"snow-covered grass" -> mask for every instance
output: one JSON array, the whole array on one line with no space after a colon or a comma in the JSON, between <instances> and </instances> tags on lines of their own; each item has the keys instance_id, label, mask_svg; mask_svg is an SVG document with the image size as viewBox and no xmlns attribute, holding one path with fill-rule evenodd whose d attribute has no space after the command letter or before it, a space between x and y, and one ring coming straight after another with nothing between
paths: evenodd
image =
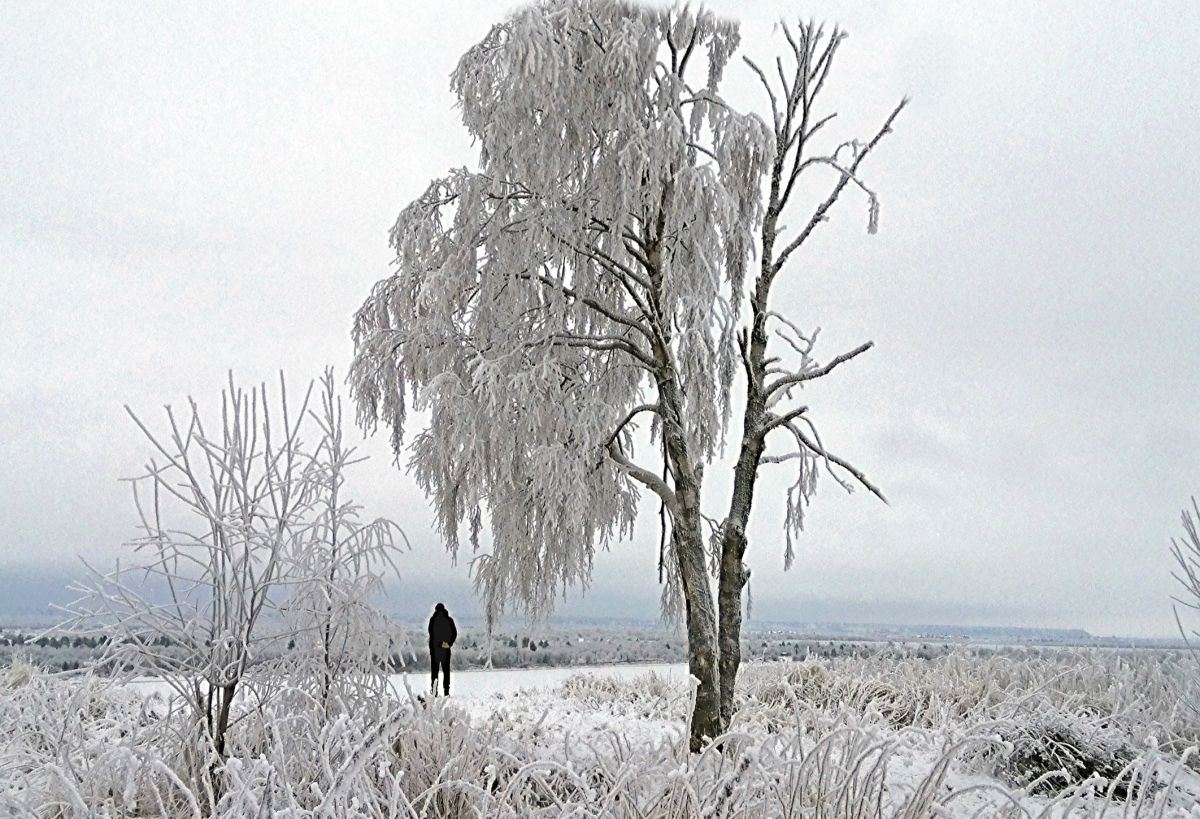
<instances>
[{"instance_id":1,"label":"snow-covered grass","mask_svg":"<svg viewBox=\"0 0 1200 819\"><path fill-rule=\"evenodd\" d=\"M1198 739L1197 683L1181 654L1080 651L1028 657L978 657L962 652L931 661L879 657L754 664L742 672L735 723L719 745L696 757L687 753L688 678L681 666L459 673L454 678L454 697L420 701L429 680L421 673L393 680L400 696L373 712L357 710L327 720L301 698L281 699L260 710L242 701L218 795L203 792L205 759L189 739L188 717L152 686L106 687L90 677L55 677L17 666L0 675L0 816L198 816L761 817L1086 816L1200 817L1200 785L1189 749Z\"/></svg>"}]
</instances>

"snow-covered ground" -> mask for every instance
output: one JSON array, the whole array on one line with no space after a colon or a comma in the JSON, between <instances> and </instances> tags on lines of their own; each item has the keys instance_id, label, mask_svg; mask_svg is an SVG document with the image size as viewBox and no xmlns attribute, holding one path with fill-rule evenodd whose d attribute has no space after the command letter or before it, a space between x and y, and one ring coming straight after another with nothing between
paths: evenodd
<instances>
[{"instance_id":1,"label":"snow-covered ground","mask_svg":"<svg viewBox=\"0 0 1200 819\"><path fill-rule=\"evenodd\" d=\"M501 704L505 696L521 693L532 695L536 692L551 692L569 679L577 676L604 677L629 681L652 673L671 683L685 683L689 677L685 663L651 663L647 664L623 664L553 668L532 668L452 670L452 699L457 706L480 712ZM430 689L430 675L428 671L411 670L390 676L390 685L399 699L406 699L410 695L425 696ZM147 694L153 693L170 694L171 688L160 680L141 678L127 684Z\"/></svg>"},{"instance_id":2,"label":"snow-covered ground","mask_svg":"<svg viewBox=\"0 0 1200 819\"><path fill-rule=\"evenodd\" d=\"M453 675L452 698L441 704L468 717L473 730L519 736L524 749L536 756L573 765L600 763L604 756L636 757L686 745L685 719L689 679L686 664L633 664L567 668L460 672ZM896 813L935 783L946 817L993 815L1007 804L1020 805L1016 815L1058 816L1061 812L1050 796L1056 786L1040 794L1018 790L994 766L1012 745L982 719L977 725L943 724L918 728L852 712L852 708L835 713L812 711L797 719L827 724L810 738L800 741L805 753L813 755L839 731L828 723L844 724L844 745L833 751L832 758L879 764L886 802ZM769 700L758 687L790 666L786 662L748 665L753 693L743 703L747 708L735 719L734 732L758 738L779 730L760 710ZM1161 764L1159 790L1172 775L1170 807L1158 815L1200 817L1200 779L1193 770L1179 768L1167 758ZM392 677L395 689L423 695L428 690L429 674L412 672ZM1119 801L1093 815L1119 815L1125 804Z\"/></svg>"},{"instance_id":3,"label":"snow-covered ground","mask_svg":"<svg viewBox=\"0 0 1200 819\"><path fill-rule=\"evenodd\" d=\"M612 677L623 680L630 680L653 673L669 681L686 681L688 677L687 664L658 663L654 664L628 664L551 668L451 670L452 698L473 702L499 701L502 696L524 691L554 689L570 678L579 675ZM427 671L413 671L391 676L393 690L404 696L407 687L415 694L423 694L429 689L430 675Z\"/></svg>"},{"instance_id":4,"label":"snow-covered ground","mask_svg":"<svg viewBox=\"0 0 1200 819\"><path fill-rule=\"evenodd\" d=\"M662 663L575 667L571 668L469 671L452 675L452 690L447 705L467 716L473 727L481 731L517 732L538 755L566 761L574 749L577 755L595 758L612 752L612 738L619 735L627 750L682 743L685 731L684 706L690 688L687 665ZM413 674L393 677L393 685L407 683L414 694L428 691L429 675Z\"/></svg>"},{"instance_id":5,"label":"snow-covered ground","mask_svg":"<svg viewBox=\"0 0 1200 819\"><path fill-rule=\"evenodd\" d=\"M832 819L1005 816L1039 819L1064 816L1105 819L1133 812L1148 819L1200 819L1200 779L1186 749L1200 742L1200 724L1183 702L1198 700L1200 684L1183 656L1064 651L1020 658L961 653L933 660L878 657L747 664L740 675L734 722L720 749L693 756L686 751L690 679L682 663L454 672L451 698L428 698L429 672L415 668L390 680L399 702L327 719L303 712L303 700L263 710L247 700L233 736L228 771L238 783L238 805L256 805L266 792L304 805L314 800L289 784L310 781L347 796L369 791L385 801L439 797L430 815L551 816L556 808L574 803L580 816L823 815ZM180 789L167 769L188 773L174 743L186 714L168 718L159 696L170 694L163 681L141 680L116 689L34 674L0 697L0 754L0 808L55 798L76 788L82 804L105 803L108 816L124 816L127 806ZM366 750L373 763L348 776L338 772ZM46 773L68 758L72 773ZM157 772L147 778L144 759L156 759ZM263 755L267 736L278 737L274 751Z\"/></svg>"}]
</instances>

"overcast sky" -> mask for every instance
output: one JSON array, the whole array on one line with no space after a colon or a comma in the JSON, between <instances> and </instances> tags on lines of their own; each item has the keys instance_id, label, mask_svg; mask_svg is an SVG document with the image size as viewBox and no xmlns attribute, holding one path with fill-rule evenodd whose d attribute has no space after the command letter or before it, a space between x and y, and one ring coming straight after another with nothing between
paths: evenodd
<instances>
[{"instance_id":1,"label":"overcast sky","mask_svg":"<svg viewBox=\"0 0 1200 819\"><path fill-rule=\"evenodd\" d=\"M769 475L754 517L750 558L756 618L766 619L1063 626L1121 635L1171 635L1169 544L1189 494L1200 491L1200 60L1200 7L1193 3L815 3L714 1L707 6L743 22L744 51L768 63L780 47L771 23L795 11L842 25L850 32L828 94L845 137L866 135L905 93L914 101L863 171L883 202L879 235L865 235L865 203L850 196L791 271L781 300L804 326L820 325L826 356L871 338L878 346L806 395L827 444L865 469L892 499L891 507L823 481L792 571L782 572L782 477ZM351 314L390 265L386 233L399 209L446 169L473 164L470 144L456 118L447 78L459 56L502 15L502 4L452 3L297 4L6 4L0 21L0 609L58 592L83 556L103 564L118 555L136 520L125 484L148 452L121 404L149 413L190 393L213 407L228 368L249 383L284 369L294 383L349 363ZM436 539L428 506L377 436L361 445L374 459L351 476L351 489L372 513L397 518L415 545L393 590L397 609L416 613L440 597L469 614L467 566L452 566ZM656 616L655 534L651 525L597 561L593 590L565 606L571 614ZM742 106L761 104L744 68L734 66L728 93ZM728 488L711 468L708 492L718 501Z\"/></svg>"}]
</instances>

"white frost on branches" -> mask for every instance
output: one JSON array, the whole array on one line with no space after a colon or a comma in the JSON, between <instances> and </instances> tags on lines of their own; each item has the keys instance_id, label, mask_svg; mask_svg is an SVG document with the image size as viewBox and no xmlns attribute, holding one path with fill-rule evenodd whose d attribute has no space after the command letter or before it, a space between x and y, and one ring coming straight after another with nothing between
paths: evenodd
<instances>
[{"instance_id":1,"label":"white frost on branches","mask_svg":"<svg viewBox=\"0 0 1200 819\"><path fill-rule=\"evenodd\" d=\"M129 410L155 451L142 476L131 480L143 535L131 542L136 558L75 587L81 597L66 610L71 617L63 627L77 634L103 634L108 646L101 664L122 678L149 676L166 681L190 711L197 727L198 753L205 760L222 760L235 701L247 695L262 707L286 687L309 694L328 714L369 703L386 683L390 627L369 602L392 563L397 527L388 521L359 522L358 509L343 493L344 470L356 461L342 440L339 402L329 370L322 381L319 410L310 410L311 383L299 405L290 402L281 376L277 399L272 400L265 385L245 391L230 379L215 426L206 421L194 399L183 417L166 407L166 434L156 432ZM311 443L304 441L305 432L316 432Z\"/></svg>"},{"instance_id":2,"label":"white frost on branches","mask_svg":"<svg viewBox=\"0 0 1200 819\"><path fill-rule=\"evenodd\" d=\"M435 504L441 533L455 554L464 524L476 549L485 520L491 532L491 552L480 561L476 578L490 613L516 602L537 613L548 610L562 587L587 583L595 548L631 531L639 488L655 491L677 523L674 489L684 469L695 482L723 439L737 354L734 335L744 273L756 240L762 175L773 150L772 131L756 117L731 110L718 94L722 73L738 42L737 27L706 12L660 9L604 0L536 4L498 25L462 58L451 80L466 126L480 146L479 171L458 170L435 182L401 213L391 232L397 271L378 285L356 316L352 387L364 425L388 425L399 457L409 408L429 410L431 421L412 439L411 470ZM679 435L663 479L658 441L648 454L638 451L632 425L651 415L653 433Z\"/></svg>"},{"instance_id":3,"label":"white frost on branches","mask_svg":"<svg viewBox=\"0 0 1200 819\"><path fill-rule=\"evenodd\" d=\"M292 684L312 695L326 716L381 702L387 691L388 660L400 648L410 648L384 614L373 603L384 591L385 572L399 573L393 559L399 538L407 544L405 535L393 521L381 518L365 522L360 519L361 507L345 494L346 470L364 460L343 438L341 397L336 391L331 368L321 378L320 408L309 415L319 437L304 477L311 502L307 520L288 563L287 596L283 611L284 629L290 641L288 673Z\"/></svg>"}]
</instances>

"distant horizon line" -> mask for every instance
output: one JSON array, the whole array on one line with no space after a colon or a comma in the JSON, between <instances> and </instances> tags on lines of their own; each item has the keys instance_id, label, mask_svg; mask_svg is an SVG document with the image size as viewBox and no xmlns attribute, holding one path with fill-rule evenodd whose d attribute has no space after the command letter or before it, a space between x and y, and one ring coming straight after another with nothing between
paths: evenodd
<instances>
[{"instance_id":1,"label":"distant horizon line","mask_svg":"<svg viewBox=\"0 0 1200 819\"><path fill-rule=\"evenodd\" d=\"M1037 635L1103 643L1139 642L1172 643L1184 648L1189 644L1180 634L1127 636L1108 634L1093 634L1087 629L1076 627L996 625L975 625L963 623L881 622L875 621L746 619L747 632L776 627L809 632L808 639L866 639L879 640L894 637L906 639L969 639L973 637ZM682 624L672 626L657 618L608 615L553 614L539 621L515 615L513 620L501 620L497 625L497 631L506 631L515 626L519 629L539 625L589 625L594 626L617 625L641 629L682 630ZM0 630L51 629L57 622L49 606L41 611L25 610L0 610ZM394 612L389 614L394 622L406 625L418 625L424 622L424 615L403 615ZM472 613L459 616L458 621L472 625L485 623L485 615ZM26 622L6 622L7 617ZM822 628L834 633L821 634ZM858 634L843 633L852 630Z\"/></svg>"},{"instance_id":2,"label":"distant horizon line","mask_svg":"<svg viewBox=\"0 0 1200 819\"><path fill-rule=\"evenodd\" d=\"M1133 636L1110 634L1095 634L1083 627L998 625L940 622L919 622L915 621L895 622L846 620L766 619L746 618L747 624L756 627L770 626L803 627L847 627L880 630L967 630L981 632L1034 632L1071 635L1092 639L1183 640L1179 635L1151 635ZM552 614L542 622L552 624L556 623L579 624L620 624L643 627L652 627L665 625L662 621L656 618L604 615ZM461 621L470 623L485 622L485 616L473 613L457 617ZM421 622L421 617L413 618L393 615L393 619L402 622ZM522 615L515 615L519 621Z\"/></svg>"}]
</instances>

